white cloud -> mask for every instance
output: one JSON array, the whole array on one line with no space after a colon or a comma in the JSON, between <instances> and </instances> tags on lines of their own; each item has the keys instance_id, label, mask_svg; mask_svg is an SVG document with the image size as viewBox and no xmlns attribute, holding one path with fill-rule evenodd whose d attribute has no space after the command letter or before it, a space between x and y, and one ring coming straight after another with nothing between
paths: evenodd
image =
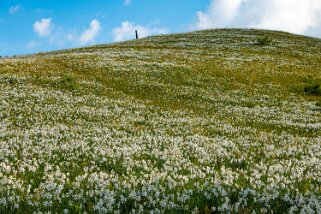
<instances>
[{"instance_id":1,"label":"white cloud","mask_svg":"<svg viewBox=\"0 0 321 214\"><path fill-rule=\"evenodd\" d=\"M17 5L13 6L9 8L9 12L11 15L16 13L21 9L21 5Z\"/></svg>"},{"instance_id":2,"label":"white cloud","mask_svg":"<svg viewBox=\"0 0 321 214\"><path fill-rule=\"evenodd\" d=\"M58 46L59 47L63 47L71 45L79 45L79 36L77 36L76 31L73 29L64 29L60 26L57 26L52 33L48 38L48 40L49 44Z\"/></svg>"},{"instance_id":3,"label":"white cloud","mask_svg":"<svg viewBox=\"0 0 321 214\"><path fill-rule=\"evenodd\" d=\"M310 28L320 27L321 21L321 1L315 0L271 0L267 3L265 3L267 9L264 12L260 20L257 24L254 24L255 27L271 29L282 30L301 34L307 32Z\"/></svg>"},{"instance_id":4,"label":"white cloud","mask_svg":"<svg viewBox=\"0 0 321 214\"><path fill-rule=\"evenodd\" d=\"M36 41L32 40L27 44L27 48L31 49L37 46L38 44Z\"/></svg>"},{"instance_id":5,"label":"white cloud","mask_svg":"<svg viewBox=\"0 0 321 214\"><path fill-rule=\"evenodd\" d=\"M132 0L124 0L124 5L126 6L132 3Z\"/></svg>"},{"instance_id":6,"label":"white cloud","mask_svg":"<svg viewBox=\"0 0 321 214\"><path fill-rule=\"evenodd\" d=\"M197 12L198 20L195 27L198 29L206 29L221 26L219 25L223 26L230 23L237 15L239 11L241 4L246 0L212 0L210 4L207 12L200 12L202 11Z\"/></svg>"},{"instance_id":7,"label":"white cloud","mask_svg":"<svg viewBox=\"0 0 321 214\"><path fill-rule=\"evenodd\" d=\"M81 33L75 28L71 29L65 29L58 25L53 25L51 17L47 19L43 19L37 22L33 25L34 31L38 33L38 35L46 38L40 38L38 41L32 40L27 44L27 48L34 48L35 46L39 46L44 44L48 44L62 48L63 47L72 47L94 42L95 37L97 36L101 29L101 26L99 21L95 19L91 21L89 26L86 30Z\"/></svg>"},{"instance_id":8,"label":"white cloud","mask_svg":"<svg viewBox=\"0 0 321 214\"><path fill-rule=\"evenodd\" d=\"M101 28L100 22L98 20L94 19L95 20L92 20L88 29L84 31L80 37L80 40L81 44L85 44L89 42L92 42L99 32L100 32Z\"/></svg>"},{"instance_id":9,"label":"white cloud","mask_svg":"<svg viewBox=\"0 0 321 214\"><path fill-rule=\"evenodd\" d=\"M33 25L33 28L36 33L40 36L42 37L47 36L49 36L52 31L53 27L52 20L52 18L48 18L46 19L41 19L40 21L36 21Z\"/></svg>"},{"instance_id":10,"label":"white cloud","mask_svg":"<svg viewBox=\"0 0 321 214\"><path fill-rule=\"evenodd\" d=\"M137 30L140 38L146 37L152 35L162 34L166 34L169 33L169 30L165 28L161 28L144 26L135 24L128 21L125 21L121 23L121 26L113 29L112 32L114 40L115 41L120 42L118 41L123 41L135 38L135 30Z\"/></svg>"},{"instance_id":11,"label":"white cloud","mask_svg":"<svg viewBox=\"0 0 321 214\"><path fill-rule=\"evenodd\" d=\"M321 36L321 0L242 0L212 0L206 12L201 11L197 12L197 21L192 26L193 29L205 29L219 27L252 27L286 31L302 34L309 34L309 32L319 32L319 36Z\"/></svg>"}]
</instances>

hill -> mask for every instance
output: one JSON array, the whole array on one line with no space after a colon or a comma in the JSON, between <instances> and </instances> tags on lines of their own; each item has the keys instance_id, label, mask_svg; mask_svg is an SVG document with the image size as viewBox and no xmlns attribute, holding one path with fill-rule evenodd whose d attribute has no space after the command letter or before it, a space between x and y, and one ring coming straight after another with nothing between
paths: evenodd
<instances>
[{"instance_id":1,"label":"hill","mask_svg":"<svg viewBox=\"0 0 321 214\"><path fill-rule=\"evenodd\" d=\"M25 212L38 211L67 212L123 212L170 212L174 213L191 212L209 213L213 212L258 213L277 212L321 212L321 40L282 32L247 29L219 29L180 34L150 37L133 41L0 59L0 212Z\"/></svg>"}]
</instances>

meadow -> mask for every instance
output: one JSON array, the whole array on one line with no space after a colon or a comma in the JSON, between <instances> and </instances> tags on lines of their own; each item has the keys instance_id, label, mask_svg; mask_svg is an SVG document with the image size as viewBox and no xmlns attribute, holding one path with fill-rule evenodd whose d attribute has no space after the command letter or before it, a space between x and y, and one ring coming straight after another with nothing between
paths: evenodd
<instances>
[{"instance_id":1,"label":"meadow","mask_svg":"<svg viewBox=\"0 0 321 214\"><path fill-rule=\"evenodd\" d=\"M150 37L133 41L13 57L0 58L0 213L321 213L321 40L282 32L247 29L218 29L180 34Z\"/></svg>"}]
</instances>

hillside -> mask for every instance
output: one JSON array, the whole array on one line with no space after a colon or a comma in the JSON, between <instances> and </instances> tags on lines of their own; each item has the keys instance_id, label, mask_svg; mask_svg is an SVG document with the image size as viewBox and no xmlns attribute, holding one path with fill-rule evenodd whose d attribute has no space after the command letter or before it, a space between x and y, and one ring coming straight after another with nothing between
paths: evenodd
<instances>
[{"instance_id":1,"label":"hillside","mask_svg":"<svg viewBox=\"0 0 321 214\"><path fill-rule=\"evenodd\" d=\"M153 37L127 42L0 59L0 212L29 212L33 211L74 212L158 213L169 212L175 213L192 212L209 213L214 212L257 213L299 211L321 213L321 40L282 32L244 29L219 29Z\"/></svg>"}]
</instances>

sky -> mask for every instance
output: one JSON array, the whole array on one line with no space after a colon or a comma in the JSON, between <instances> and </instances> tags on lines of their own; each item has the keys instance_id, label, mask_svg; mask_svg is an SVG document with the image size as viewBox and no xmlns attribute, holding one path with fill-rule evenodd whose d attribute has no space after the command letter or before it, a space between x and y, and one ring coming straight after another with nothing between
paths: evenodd
<instances>
[{"instance_id":1,"label":"sky","mask_svg":"<svg viewBox=\"0 0 321 214\"><path fill-rule=\"evenodd\" d=\"M0 56L25 54L99 44L116 42L134 39L136 29L141 37L163 34L176 33L215 28L253 28L277 30L321 38L321 0L86 0L0 0Z\"/></svg>"}]
</instances>

